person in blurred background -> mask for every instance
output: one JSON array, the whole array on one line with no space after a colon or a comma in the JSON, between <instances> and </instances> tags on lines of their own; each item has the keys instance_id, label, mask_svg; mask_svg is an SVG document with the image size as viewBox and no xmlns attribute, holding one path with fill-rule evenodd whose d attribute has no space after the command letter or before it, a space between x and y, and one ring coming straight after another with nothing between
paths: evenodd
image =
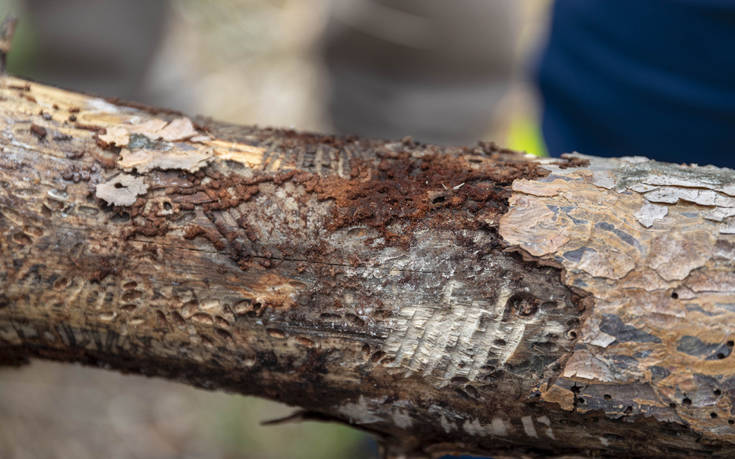
<instances>
[{"instance_id":1,"label":"person in blurred background","mask_svg":"<svg viewBox=\"0 0 735 459\"><path fill-rule=\"evenodd\" d=\"M735 42L735 3L731 0L556 0L553 5L550 34L536 70L536 77L542 100L542 127L544 140L551 156L573 151L600 156L642 155L663 161L708 164L735 167Z\"/></svg>"}]
</instances>

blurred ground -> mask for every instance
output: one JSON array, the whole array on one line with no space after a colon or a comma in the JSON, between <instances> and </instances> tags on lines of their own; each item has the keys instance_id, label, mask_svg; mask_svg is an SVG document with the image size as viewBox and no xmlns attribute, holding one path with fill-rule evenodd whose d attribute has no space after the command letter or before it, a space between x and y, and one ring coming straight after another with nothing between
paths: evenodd
<instances>
[{"instance_id":1,"label":"blurred ground","mask_svg":"<svg viewBox=\"0 0 735 459\"><path fill-rule=\"evenodd\" d=\"M310 423L261 428L258 422L289 414L290 408L271 402L227 394L206 392L173 383L67 365L39 362L21 369L0 369L0 458L308 458L375 457L374 446L360 433L342 426ZM177 0L169 4L159 46L152 54L152 61L138 83L125 95L112 84L111 94L242 124L275 125L328 132L332 129L322 103L327 79L315 57L315 44L324 25L325 0L219 0L215 1ZM516 73L511 91L494 110L495 115L487 128L487 138L503 145L535 153L543 153L536 129L534 95L523 77L525 64L544 29L547 0L519 0L523 7ZM3 10L20 11L21 21L9 64L11 72L54 84L34 63L43 34L33 28L32 13L19 2L5 0ZM59 2L47 7L61 8L69 3ZM108 80L101 78L100 93Z\"/></svg>"},{"instance_id":2,"label":"blurred ground","mask_svg":"<svg viewBox=\"0 0 735 459\"><path fill-rule=\"evenodd\" d=\"M264 427L259 425L260 421L287 415L292 411L289 407L250 397L200 390L162 380L122 375L102 370L44 362L37 362L21 370L3 370L0 374L0 458L57 458L62 459L128 458L313 458L370 457L370 450L356 431L340 425L308 423Z\"/></svg>"}]
</instances>

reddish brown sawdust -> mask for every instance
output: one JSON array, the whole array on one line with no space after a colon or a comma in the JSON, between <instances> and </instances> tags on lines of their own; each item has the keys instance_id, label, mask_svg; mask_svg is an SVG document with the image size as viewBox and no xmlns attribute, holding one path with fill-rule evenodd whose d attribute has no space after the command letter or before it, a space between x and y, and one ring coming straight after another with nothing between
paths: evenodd
<instances>
[{"instance_id":1,"label":"reddish brown sawdust","mask_svg":"<svg viewBox=\"0 0 735 459\"><path fill-rule=\"evenodd\" d=\"M476 228L482 225L474 218L482 211L484 218L502 215L507 209L507 200L510 195L510 184L517 178L533 179L548 174L532 162L514 159L508 154L480 155L473 154L459 155L430 154L419 158L404 153L374 162L359 160L354 161L349 179L334 175L326 176L295 170L273 174L260 174L249 179L235 174L225 175L209 169L186 175L192 186L167 189L172 202L181 210L191 210L198 205L207 213L231 208L249 200L259 192L259 184L269 182L280 185L288 181L304 186L306 193L315 193L319 200L333 200L335 204L332 218L328 225L329 230L362 225L376 229L388 244L408 245L411 241L411 231L421 224L433 227ZM148 236L163 235L168 231L167 217L144 212L146 199L142 197L129 209L133 222L127 237L137 234ZM219 235L210 229L193 226L187 228L184 235L187 240L201 235L209 240L219 249L236 237L236 228L218 228ZM401 223L400 228L390 226ZM211 179L202 183L205 176Z\"/></svg>"},{"instance_id":2,"label":"reddish brown sawdust","mask_svg":"<svg viewBox=\"0 0 735 459\"><path fill-rule=\"evenodd\" d=\"M548 173L531 162L489 158L470 155L455 156L445 155L428 155L421 158L413 158L407 153L394 158L383 159L376 165L359 160L353 165L350 178L309 176L303 183L307 191L317 193L319 199L331 199L335 201L334 217L328 228L333 230L356 225L366 225L376 229L386 238L386 242L405 244L410 242L408 233L419 224L434 226L448 225L456 228L477 226L472 224L473 216L482 210L498 216L507 210L507 201L510 195L509 185L517 178L533 179ZM389 227L398 222L407 224L400 235L392 232Z\"/></svg>"}]
</instances>

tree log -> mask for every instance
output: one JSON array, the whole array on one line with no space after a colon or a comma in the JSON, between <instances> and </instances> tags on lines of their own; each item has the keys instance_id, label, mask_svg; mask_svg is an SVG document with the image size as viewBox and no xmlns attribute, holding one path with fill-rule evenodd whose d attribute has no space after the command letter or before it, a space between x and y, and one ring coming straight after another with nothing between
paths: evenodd
<instances>
[{"instance_id":1,"label":"tree log","mask_svg":"<svg viewBox=\"0 0 735 459\"><path fill-rule=\"evenodd\" d=\"M138 105L77 94L6 76L0 82L0 361L17 365L32 357L61 360L174 379L195 386L261 396L302 407L301 417L343 421L375 434L391 454L417 458L456 452L541 456L552 454L663 456L735 456L735 269L735 173L727 169L658 163L641 157L609 159L572 155L564 159L536 159L485 144L470 148L424 145L408 138L395 142L226 125Z\"/></svg>"}]
</instances>

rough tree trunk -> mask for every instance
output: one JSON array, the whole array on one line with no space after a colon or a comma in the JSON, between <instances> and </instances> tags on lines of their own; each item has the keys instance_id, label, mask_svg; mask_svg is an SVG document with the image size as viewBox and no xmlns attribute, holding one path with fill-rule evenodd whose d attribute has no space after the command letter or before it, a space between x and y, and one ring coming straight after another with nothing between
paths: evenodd
<instances>
[{"instance_id":1,"label":"rough tree trunk","mask_svg":"<svg viewBox=\"0 0 735 459\"><path fill-rule=\"evenodd\" d=\"M577 156L560 161L534 159L486 145L470 148L441 148L410 141L389 142L323 136L189 120L177 114L76 94L8 77L0 81L0 361L16 364L38 356L175 379L195 386L263 396L304 408L303 417L340 420L374 433L395 453L423 457L447 452L675 456L735 455L735 365L731 353L735 336L735 224L735 173L722 169L662 164L640 158L610 159Z\"/></svg>"}]
</instances>

